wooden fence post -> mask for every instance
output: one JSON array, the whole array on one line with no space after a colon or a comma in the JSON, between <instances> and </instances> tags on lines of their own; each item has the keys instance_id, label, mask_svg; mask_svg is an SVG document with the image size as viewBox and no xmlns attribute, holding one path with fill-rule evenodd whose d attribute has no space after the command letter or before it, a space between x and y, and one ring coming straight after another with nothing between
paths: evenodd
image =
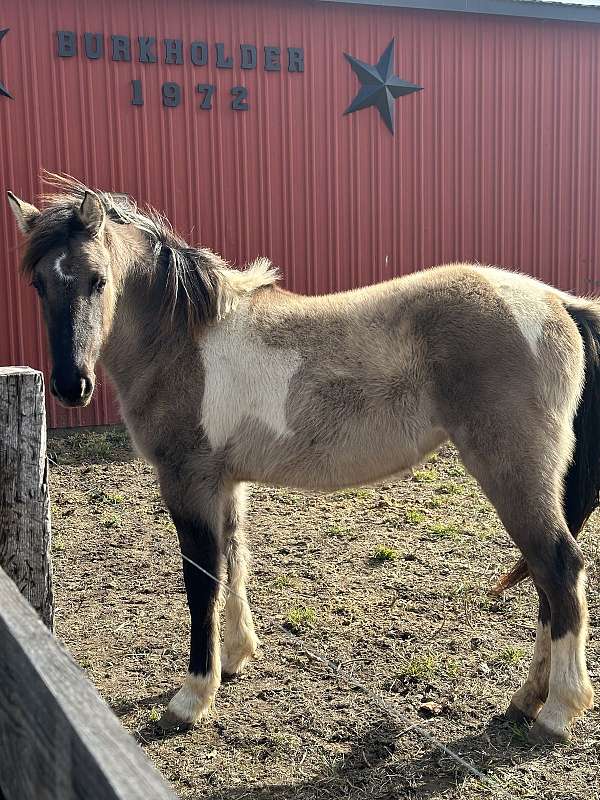
<instances>
[{"instance_id":1,"label":"wooden fence post","mask_svg":"<svg viewBox=\"0 0 600 800\"><path fill-rule=\"evenodd\" d=\"M0 565L51 630L53 629L53 600L50 549L51 538L46 449L46 427L44 397L44 383L42 373L27 367L0 367Z\"/></svg>"}]
</instances>

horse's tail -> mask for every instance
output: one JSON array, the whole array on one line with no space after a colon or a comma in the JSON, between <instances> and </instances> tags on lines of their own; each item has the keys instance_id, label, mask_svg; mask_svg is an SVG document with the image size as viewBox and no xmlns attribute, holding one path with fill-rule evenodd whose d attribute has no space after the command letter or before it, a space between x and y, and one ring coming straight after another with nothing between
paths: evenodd
<instances>
[{"instance_id":1,"label":"horse's tail","mask_svg":"<svg viewBox=\"0 0 600 800\"><path fill-rule=\"evenodd\" d=\"M600 504L599 494L600 490L600 304L593 301L574 299L565 300L565 308L577 326L583 341L585 358L585 381L574 421L575 447L572 460L565 478L563 503L565 517L571 534L576 538L590 515ZM529 574L526 560L522 556L510 571L499 578L491 590L491 594L498 595L525 579Z\"/></svg>"}]
</instances>

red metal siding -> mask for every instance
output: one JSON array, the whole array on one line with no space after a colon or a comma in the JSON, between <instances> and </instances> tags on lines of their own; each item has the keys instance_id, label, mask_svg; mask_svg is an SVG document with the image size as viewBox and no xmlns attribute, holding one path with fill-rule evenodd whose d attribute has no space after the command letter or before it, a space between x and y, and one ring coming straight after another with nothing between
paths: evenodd
<instances>
[{"instance_id":1,"label":"red metal siding","mask_svg":"<svg viewBox=\"0 0 600 800\"><path fill-rule=\"evenodd\" d=\"M96 186L127 192L160 208L190 240L210 246L238 264L265 253L281 266L289 289L306 292L325 292L377 281L440 262L467 259L516 267L561 287L583 293L594 292L599 284L600 188L600 25L311 2L252 0L2 0L0 28L11 28L0 45L0 77L15 99L0 98L0 184L28 200L41 189L37 176L41 168L71 173ZM48 370L43 329L33 292L17 274L17 234L5 203L0 203L0 363L25 363ZM209 66L150 64L130 63L86 59L81 50L85 31L122 35L168 37L209 42ZM343 116L359 85L343 55L344 51L373 64L394 36L396 75L424 86L424 91L397 99L393 137L374 108ZM242 43L280 46L305 48L305 73L240 70L238 55ZM52 425L100 424L118 418L108 385L103 381L92 408L68 412L50 403L49 416ZM56 30L74 30L78 35L78 57L60 59L56 53ZM159 87L167 80L182 86L182 104L177 108L162 107ZM248 86L250 110L238 113L230 108L232 85ZM198 82L217 85L213 111L199 111ZM234 70L216 69L213 53L217 41L236 57ZM132 79L143 80L145 106L130 105Z\"/></svg>"}]
</instances>

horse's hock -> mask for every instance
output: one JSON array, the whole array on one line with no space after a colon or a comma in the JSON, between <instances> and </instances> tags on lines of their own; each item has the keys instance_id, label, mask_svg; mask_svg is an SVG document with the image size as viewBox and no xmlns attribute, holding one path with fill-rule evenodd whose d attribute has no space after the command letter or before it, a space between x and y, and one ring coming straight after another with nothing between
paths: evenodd
<instances>
[{"instance_id":1,"label":"horse's hock","mask_svg":"<svg viewBox=\"0 0 600 800\"><path fill-rule=\"evenodd\" d=\"M46 451L46 428L43 373L28 367L12 367L0 367L0 565L51 630L53 626L53 600L50 549L51 534Z\"/></svg>"}]
</instances>

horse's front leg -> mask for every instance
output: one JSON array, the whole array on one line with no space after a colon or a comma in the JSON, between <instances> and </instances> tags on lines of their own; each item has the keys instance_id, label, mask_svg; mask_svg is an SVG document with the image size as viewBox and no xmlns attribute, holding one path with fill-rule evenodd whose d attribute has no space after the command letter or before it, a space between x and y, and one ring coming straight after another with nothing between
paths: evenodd
<instances>
[{"instance_id":1,"label":"horse's front leg","mask_svg":"<svg viewBox=\"0 0 600 800\"><path fill-rule=\"evenodd\" d=\"M255 633L252 616L246 594L246 584L248 569L248 551L245 543L243 526L245 511L245 487L240 484L232 489L225 498L223 515L224 525L224 544L227 560L229 591L227 595L225 610L225 623L222 666L223 675L234 675L239 673L247 662L254 656L259 642Z\"/></svg>"},{"instance_id":2,"label":"horse's front leg","mask_svg":"<svg viewBox=\"0 0 600 800\"><path fill-rule=\"evenodd\" d=\"M197 568L196 564L215 577L222 579L222 536L220 516L215 502L215 514L182 513L174 507L170 510L178 533L183 559L183 572L191 620L191 633L189 671L182 687L171 700L159 723L164 730L191 725L209 713L221 679L219 636L219 605L220 585L208 575Z\"/></svg>"}]
</instances>

